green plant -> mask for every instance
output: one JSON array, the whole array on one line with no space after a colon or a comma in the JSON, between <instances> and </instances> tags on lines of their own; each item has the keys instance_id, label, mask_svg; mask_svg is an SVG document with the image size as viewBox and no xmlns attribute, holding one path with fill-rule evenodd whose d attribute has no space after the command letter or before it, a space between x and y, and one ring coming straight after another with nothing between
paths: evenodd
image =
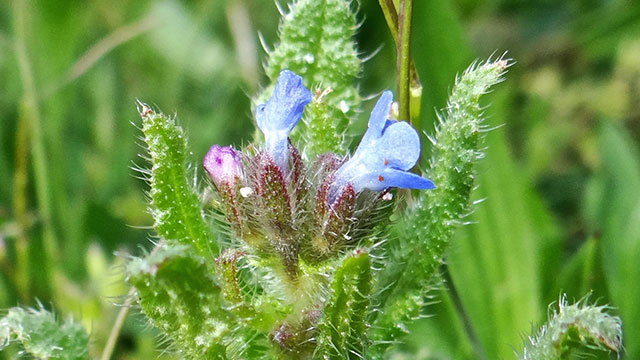
<instances>
[{"instance_id":1,"label":"green plant","mask_svg":"<svg viewBox=\"0 0 640 360\"><path fill-rule=\"evenodd\" d=\"M234 359L309 358L328 359L385 358L394 346L403 342L409 327L426 307L428 293L438 286L438 269L455 231L475 208L472 196L486 131L480 97L501 80L511 62L501 57L474 64L458 77L431 139L433 149L425 177L409 171L419 159L420 141L417 133L408 123L391 120L397 117L416 125L421 92L415 91L420 85L409 57L409 36L412 0L399 1L400 22L405 37L396 36L401 52L399 64L400 102L397 112L392 105L392 94L385 92L372 112L369 127L356 151L349 158L347 130L361 108L361 99L353 80L361 72L353 37L357 24L349 0L298 0L283 18L280 44L270 53L267 72L271 82L256 99L256 123L265 136L240 150L214 145L203 164L212 182L202 185L196 184L186 136L176 120L142 103L138 104L150 168L140 172L149 183L150 210L158 239L155 250L128 263L127 280L134 288L129 301L138 301L144 314L170 344L170 349L186 358ZM620 322L597 307L562 302L559 312L522 353L525 359L564 358L574 343L619 351L621 344ZM33 357L54 357L59 355L42 352L30 342L46 332L30 321L44 313L49 332L56 324L48 313L14 309L2 320L8 330L0 335L0 345L15 337ZM75 330L70 336L79 340L73 345L45 342L43 347L71 356L85 357L75 346L86 348L86 336L69 322L63 326ZM392 1L386 1L386 14L396 11ZM302 125L287 137L302 115ZM421 189L413 192L394 188Z\"/></svg>"}]
</instances>

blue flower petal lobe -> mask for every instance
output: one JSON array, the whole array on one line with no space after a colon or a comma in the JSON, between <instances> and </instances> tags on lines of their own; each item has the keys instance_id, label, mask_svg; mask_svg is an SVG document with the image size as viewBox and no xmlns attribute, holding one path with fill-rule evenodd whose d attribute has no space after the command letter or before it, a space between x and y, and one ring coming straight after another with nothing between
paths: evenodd
<instances>
[{"instance_id":1,"label":"blue flower petal lobe","mask_svg":"<svg viewBox=\"0 0 640 360\"><path fill-rule=\"evenodd\" d=\"M289 168L288 159L288 135L301 118L305 105L309 103L312 99L312 94L303 84L301 77L288 70L283 70L279 76L275 88L271 97L266 103L258 106L255 114L257 125L264 134L267 152L284 174L288 173Z\"/></svg>"}]
</instances>

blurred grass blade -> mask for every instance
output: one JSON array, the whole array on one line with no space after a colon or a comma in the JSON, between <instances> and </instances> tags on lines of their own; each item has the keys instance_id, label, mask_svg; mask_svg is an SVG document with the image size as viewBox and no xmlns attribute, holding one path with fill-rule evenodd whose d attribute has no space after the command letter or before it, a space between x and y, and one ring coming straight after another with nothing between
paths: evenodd
<instances>
[{"instance_id":1,"label":"blurred grass blade","mask_svg":"<svg viewBox=\"0 0 640 360\"><path fill-rule=\"evenodd\" d=\"M158 24L152 16L148 15L133 23L119 28L95 44L84 53L72 66L62 78L46 89L41 96L43 101L45 100L86 73L90 69L101 59L111 51L121 45L151 29Z\"/></svg>"},{"instance_id":2,"label":"blurred grass blade","mask_svg":"<svg viewBox=\"0 0 640 360\"><path fill-rule=\"evenodd\" d=\"M617 307L623 322L623 328L627 341L625 345L627 358L631 359L640 357L640 308L637 303L640 298L640 288L637 283L640 278L640 218L640 157L634 143L617 126L607 123L600 130L599 145L601 150L600 168L590 185L586 207L587 217L594 228L592 230L602 233L601 253L606 280L613 307Z\"/></svg>"},{"instance_id":3,"label":"blurred grass blade","mask_svg":"<svg viewBox=\"0 0 640 360\"><path fill-rule=\"evenodd\" d=\"M52 199L50 171L43 127L43 123L38 102L37 86L31 61L28 55L27 38L30 10L25 0L14 1L15 50L18 64L23 95L19 108L19 122L25 122L28 134L29 141L33 165L34 179L40 217L43 224L42 237L44 245L44 250L34 254L37 249L33 245L35 241L23 245L24 252L29 252L33 254L23 254L23 261L28 256L39 257L42 262L38 268L39 279L45 279L39 284L37 280L31 279L42 291L38 295L45 298L49 298L51 277L50 273L54 271L59 254L57 237L54 227ZM24 276L24 274L18 274L17 277ZM26 229L20 229L25 233L26 233Z\"/></svg>"},{"instance_id":4,"label":"blurred grass blade","mask_svg":"<svg viewBox=\"0 0 640 360\"><path fill-rule=\"evenodd\" d=\"M439 109L445 106L451 87L451 80L458 74L462 72L472 59L472 55L464 35L462 27L452 1L448 0L441 1L414 1L413 19L412 52L415 63L422 85L421 126L418 131L432 131L436 118L433 109ZM430 150L426 146L423 153L428 154ZM429 158L423 155L423 159Z\"/></svg>"},{"instance_id":5,"label":"blurred grass blade","mask_svg":"<svg viewBox=\"0 0 640 360\"><path fill-rule=\"evenodd\" d=\"M556 278L554 290L560 289L565 293L568 298L573 298L578 299L588 293L592 293L594 298L606 298L607 294L606 284L604 282L604 276L602 272L602 262L600 258L600 254L602 245L600 239L592 237L585 241L572 257L567 260L563 266L560 272L556 274Z\"/></svg>"},{"instance_id":6,"label":"blurred grass blade","mask_svg":"<svg viewBox=\"0 0 640 360\"><path fill-rule=\"evenodd\" d=\"M477 338L475 334L470 334L464 315L457 311L457 305L449 293L450 283L444 283L440 289L434 289L432 293L428 295L428 299L432 299L432 303L428 305L425 316L417 321L409 327L410 334L401 348L405 348L415 354L429 353L433 355L433 359L487 359L482 353L482 349L476 344ZM434 283L443 283L441 277L436 277ZM405 351L399 351L401 355Z\"/></svg>"},{"instance_id":7,"label":"blurred grass blade","mask_svg":"<svg viewBox=\"0 0 640 360\"><path fill-rule=\"evenodd\" d=\"M455 242L456 246L448 255L448 264L454 283L470 321L483 346L489 359L508 358L513 354L511 346L520 342L520 335L530 329L530 324L540 318L540 307L539 248L541 240L532 221L528 201L527 184L510 155L503 131L494 131L488 135L487 161L481 164L479 188L476 194L478 199L486 199L470 218L472 225L462 228Z\"/></svg>"}]
</instances>

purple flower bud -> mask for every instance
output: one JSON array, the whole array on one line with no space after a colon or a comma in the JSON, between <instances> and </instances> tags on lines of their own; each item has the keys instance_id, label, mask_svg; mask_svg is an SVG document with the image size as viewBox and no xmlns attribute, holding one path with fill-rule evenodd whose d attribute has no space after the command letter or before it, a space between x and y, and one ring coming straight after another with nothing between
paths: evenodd
<instances>
[{"instance_id":1,"label":"purple flower bud","mask_svg":"<svg viewBox=\"0 0 640 360\"><path fill-rule=\"evenodd\" d=\"M242 179L242 162L237 152L232 147L226 146L222 147L218 145L213 145L209 150L203 161L203 165L214 184L218 187L225 185L229 187L233 187L238 179Z\"/></svg>"}]
</instances>

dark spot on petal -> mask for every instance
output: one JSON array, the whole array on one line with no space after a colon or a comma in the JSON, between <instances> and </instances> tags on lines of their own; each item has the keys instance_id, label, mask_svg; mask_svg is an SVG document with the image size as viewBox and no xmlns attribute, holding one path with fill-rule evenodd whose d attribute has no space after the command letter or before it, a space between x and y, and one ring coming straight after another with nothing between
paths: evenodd
<instances>
[{"instance_id":1,"label":"dark spot on petal","mask_svg":"<svg viewBox=\"0 0 640 360\"><path fill-rule=\"evenodd\" d=\"M384 164L386 167L389 163L389 160L388 159L384 159Z\"/></svg>"},{"instance_id":2,"label":"dark spot on petal","mask_svg":"<svg viewBox=\"0 0 640 360\"><path fill-rule=\"evenodd\" d=\"M384 177L381 175L378 176L378 181L381 182L385 181L384 180Z\"/></svg>"}]
</instances>

